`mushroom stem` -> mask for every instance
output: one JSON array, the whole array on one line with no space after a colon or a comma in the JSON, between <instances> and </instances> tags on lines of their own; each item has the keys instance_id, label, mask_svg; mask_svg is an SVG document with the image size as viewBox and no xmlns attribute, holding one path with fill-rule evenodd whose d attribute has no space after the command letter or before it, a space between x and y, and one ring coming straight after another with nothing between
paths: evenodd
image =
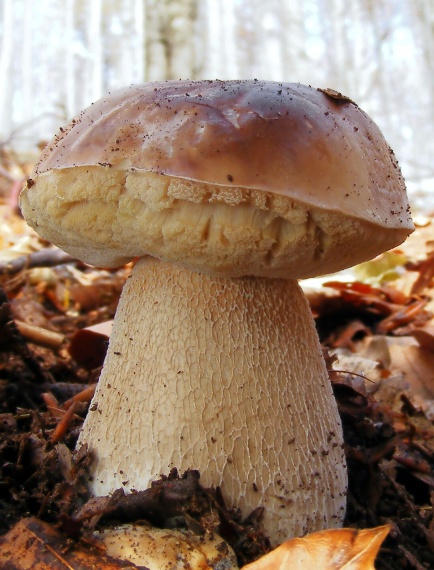
<instances>
[{"instance_id":1,"label":"mushroom stem","mask_svg":"<svg viewBox=\"0 0 434 570\"><path fill-rule=\"evenodd\" d=\"M94 456L90 483L91 491L99 496L120 488L142 490L175 466L181 473L189 468L200 470L203 486L220 486L228 506L239 507L244 516L257 507L265 507L263 526L273 544L316 530L340 526L345 511L346 473L340 422L308 302L296 281L250 277L230 279L196 273L145 256L138 261L122 293L102 374L79 443L88 445Z\"/></svg>"}]
</instances>

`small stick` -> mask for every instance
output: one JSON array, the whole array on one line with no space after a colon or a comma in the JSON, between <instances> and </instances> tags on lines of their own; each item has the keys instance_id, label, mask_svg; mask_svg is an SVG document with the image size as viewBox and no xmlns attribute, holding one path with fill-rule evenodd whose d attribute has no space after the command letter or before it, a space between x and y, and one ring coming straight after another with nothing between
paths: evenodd
<instances>
[{"instance_id":1,"label":"small stick","mask_svg":"<svg viewBox=\"0 0 434 570\"><path fill-rule=\"evenodd\" d=\"M34 376L35 381L40 382L45 382L49 384L54 383L54 380L49 372L44 369L36 358L31 353L23 336L20 332L11 314L11 308L6 295L0 287L0 331L8 349L13 351L20 356L23 362Z\"/></svg>"},{"instance_id":2,"label":"small stick","mask_svg":"<svg viewBox=\"0 0 434 570\"><path fill-rule=\"evenodd\" d=\"M60 250L51 248L45 248L30 254L18 257L16 259L6 262L0 264L0 274L15 274L24 269L27 269L35 267L51 267L76 261L76 259L68 254Z\"/></svg>"},{"instance_id":3,"label":"small stick","mask_svg":"<svg viewBox=\"0 0 434 570\"><path fill-rule=\"evenodd\" d=\"M58 402L54 395L49 392L41 394L41 396L46 406L48 411L51 415L53 417L59 420L63 418L64 414L64 410L60 409L59 403Z\"/></svg>"},{"instance_id":4,"label":"small stick","mask_svg":"<svg viewBox=\"0 0 434 570\"><path fill-rule=\"evenodd\" d=\"M73 402L72 404L66 412L61 420L54 430L51 436L51 443L57 443L63 439L67 431L75 413L75 410L77 406L77 402Z\"/></svg>"},{"instance_id":5,"label":"small stick","mask_svg":"<svg viewBox=\"0 0 434 570\"><path fill-rule=\"evenodd\" d=\"M67 410L76 402L87 402L91 400L95 392L96 387L98 383L93 383L95 384L90 385L63 403L63 408Z\"/></svg>"},{"instance_id":6,"label":"small stick","mask_svg":"<svg viewBox=\"0 0 434 570\"><path fill-rule=\"evenodd\" d=\"M15 319L15 324L21 335L30 342L48 348L59 349L65 340L64 335L44 328Z\"/></svg>"}]
</instances>

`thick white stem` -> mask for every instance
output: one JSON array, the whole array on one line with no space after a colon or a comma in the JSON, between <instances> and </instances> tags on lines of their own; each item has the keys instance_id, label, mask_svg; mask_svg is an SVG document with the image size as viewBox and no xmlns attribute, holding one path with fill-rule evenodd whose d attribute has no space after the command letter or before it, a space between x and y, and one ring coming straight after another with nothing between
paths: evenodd
<instances>
[{"instance_id":1,"label":"thick white stem","mask_svg":"<svg viewBox=\"0 0 434 570\"><path fill-rule=\"evenodd\" d=\"M91 488L96 495L106 494L117 488L145 490L152 481L176 467L181 472L189 468L200 470L202 485L220 486L228 505L240 507L245 516L257 506L265 507L264 528L274 544L306 532L341 525L345 509L346 475L341 426L309 306L297 282L259 278L225 279L195 273L148 257L138 262L122 293L106 360L97 391L81 435L80 444L87 443L94 454Z\"/></svg>"}]
</instances>

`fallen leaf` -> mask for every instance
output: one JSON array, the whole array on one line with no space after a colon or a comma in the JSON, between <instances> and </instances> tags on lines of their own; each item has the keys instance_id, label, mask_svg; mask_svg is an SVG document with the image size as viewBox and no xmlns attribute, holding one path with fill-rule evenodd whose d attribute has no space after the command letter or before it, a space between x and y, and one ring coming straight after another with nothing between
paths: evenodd
<instances>
[{"instance_id":1,"label":"fallen leaf","mask_svg":"<svg viewBox=\"0 0 434 570\"><path fill-rule=\"evenodd\" d=\"M109 337L110 337L113 321L108 321L78 331L72 336L68 350L73 359L82 367L90 371L102 366L107 350Z\"/></svg>"},{"instance_id":2,"label":"fallen leaf","mask_svg":"<svg viewBox=\"0 0 434 570\"><path fill-rule=\"evenodd\" d=\"M380 334L389 332L395 330L399 327L411 323L423 314L428 302L426 299L414 299L408 304L395 311L386 318L381 321L377 326L377 330ZM425 313L425 319L429 318L429 315Z\"/></svg>"},{"instance_id":3,"label":"fallen leaf","mask_svg":"<svg viewBox=\"0 0 434 570\"><path fill-rule=\"evenodd\" d=\"M391 363L392 371L398 371L403 373L405 380L411 388L412 393L427 401L434 399L434 353L430 350L417 345L407 345L390 343Z\"/></svg>"},{"instance_id":4,"label":"fallen leaf","mask_svg":"<svg viewBox=\"0 0 434 570\"><path fill-rule=\"evenodd\" d=\"M314 533L302 538L295 538L284 543L258 560L243 567L242 570L303 570L317 568L323 570L374 570L374 562L381 544L391 529L390 524L375 528L363 530L349 529L333 529Z\"/></svg>"},{"instance_id":5,"label":"fallen leaf","mask_svg":"<svg viewBox=\"0 0 434 570\"><path fill-rule=\"evenodd\" d=\"M418 263L413 264L412 269L417 270L419 274L417 279L413 285L412 290L412 294L417 294L429 287L432 283L434 275L434 252L430 252L426 259Z\"/></svg>"},{"instance_id":6,"label":"fallen leaf","mask_svg":"<svg viewBox=\"0 0 434 570\"><path fill-rule=\"evenodd\" d=\"M26 570L32 568L36 569L57 570L77 569L90 570L97 568L108 570L117 570L125 567L125 563L115 561L111 559L102 552L85 544L73 543L52 526L35 518L27 518L20 521L5 535L0 538L0 568L8 568L12 570ZM134 564L130 564L129 569L136 568Z\"/></svg>"},{"instance_id":7,"label":"fallen leaf","mask_svg":"<svg viewBox=\"0 0 434 570\"><path fill-rule=\"evenodd\" d=\"M431 321L430 323L423 327L415 329L410 333L417 341L419 345L423 348L425 348L434 352L434 325Z\"/></svg>"}]
</instances>

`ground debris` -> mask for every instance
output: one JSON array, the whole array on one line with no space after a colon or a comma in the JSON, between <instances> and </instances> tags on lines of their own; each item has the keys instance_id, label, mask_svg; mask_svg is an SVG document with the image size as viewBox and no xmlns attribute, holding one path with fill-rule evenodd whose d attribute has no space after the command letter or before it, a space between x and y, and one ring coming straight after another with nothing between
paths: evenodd
<instances>
[{"instance_id":1,"label":"ground debris","mask_svg":"<svg viewBox=\"0 0 434 570\"><path fill-rule=\"evenodd\" d=\"M137 568L135 565L113 560L102 551L97 549L94 545L73 541L58 531L51 525L35 518L24 518L4 536L0 538L0 567L10 570L22 570L29 568L43 568L49 570L60 570L78 568L82 570L93 570L97 568L103 568L107 570L119 570L123 568Z\"/></svg>"},{"instance_id":2,"label":"ground debris","mask_svg":"<svg viewBox=\"0 0 434 570\"><path fill-rule=\"evenodd\" d=\"M381 549L376 565L377 569L416 568L410 560L418 560L421 568L434 568L434 559L431 498L434 491L434 463L431 451L424 446L425 439L434 437L433 427L427 422L424 430L419 432L411 422L411 416L404 405L399 416L390 409L378 403L373 396L362 394L346 385L334 384L344 428L345 448L349 473L349 493L345 526L368 528L388 523L392 525L392 530Z\"/></svg>"},{"instance_id":3,"label":"ground debris","mask_svg":"<svg viewBox=\"0 0 434 570\"><path fill-rule=\"evenodd\" d=\"M389 283L385 286L374 286L356 282L331 284L335 291L331 299L324 296L324 312L317 303L315 310L319 333L327 355L326 360L344 428L345 448L349 474L349 491L345 526L369 528L386 524L392 525L392 529L385 541L376 562L376 568L387 570L399 568L410 569L434 568L434 520L433 516L434 480L434 431L432 418L433 378L431 360L434 356L432 338L432 290L421 287L421 283L431 286L432 259L428 263L421 262L419 266L423 272L423 279L416 279L417 287L404 294ZM346 363L347 370L339 370L339 364Z\"/></svg>"},{"instance_id":4,"label":"ground debris","mask_svg":"<svg viewBox=\"0 0 434 570\"><path fill-rule=\"evenodd\" d=\"M147 491L126 495L121 490L108 497L89 500L82 477L89 459L86 448L74 453L79 432L95 387L107 342L89 330L77 336L78 331L113 319L121 288L131 268L100 272L72 261L66 264L30 268L26 263L13 274L0 274L0 501L0 534L21 532L23 536L49 534L55 525L62 554L86 539L93 530L120 521L149 521L156 525L184 526L198 533L213 527L234 547L242 565L266 553L269 543L259 530L262 512L256 511L244 521L236 510L226 509L219 489L203 489L197 472L173 473L158 481ZM362 283L332 284L334 292L313 307L319 333L327 356L327 365L343 424L350 485L345 525L359 530L388 524L392 526L376 561L378 570L434 568L434 413L429 401L434 379L427 379L434 353L434 322L432 318L433 257L408 264L416 284L405 291L392 283L375 285ZM363 369L336 369L336 362L342 354L360 356L375 366L375 379L367 377ZM48 245L33 239L30 252L13 236L3 240L17 246L21 257ZM20 322L37 328L27 333ZM419 388L412 374L420 379L425 391ZM84 351L88 344L93 346L89 354ZM53 345L47 342L53 332Z\"/></svg>"},{"instance_id":5,"label":"ground debris","mask_svg":"<svg viewBox=\"0 0 434 570\"><path fill-rule=\"evenodd\" d=\"M338 295L331 298L324 297L323 305L315 308L317 325L322 343L330 347L343 347L354 348L353 340L367 335L384 334L392 334L398 336L407 335L426 324L433 316L431 312L426 310L428 303L428 297L421 295L406 295L389 284L381 287L374 287L368 284L357 282L328 281L323 285L328 288L337 291Z\"/></svg>"},{"instance_id":6,"label":"ground debris","mask_svg":"<svg viewBox=\"0 0 434 570\"><path fill-rule=\"evenodd\" d=\"M75 261L72 257L59 249L52 247L47 247L29 254L17 257L7 261L0 261L0 275L5 274L12 275L17 273L24 269L29 269L37 267L51 267Z\"/></svg>"},{"instance_id":7,"label":"ground debris","mask_svg":"<svg viewBox=\"0 0 434 570\"><path fill-rule=\"evenodd\" d=\"M61 515L61 527L65 533L75 538L79 536L89 536L95 530L122 523L144 521L159 528L186 528L199 535L203 535L207 532L216 532L233 548L240 563L244 564L257 559L271 549L269 541L259 529L263 511L259 508L243 520L238 509L227 509L219 488L211 489L202 487L200 483L200 473L191 469L180 476L175 468L167 476L162 476L160 480L154 481L149 489L126 494L120 488L110 496L91 498L72 516Z\"/></svg>"}]
</instances>

